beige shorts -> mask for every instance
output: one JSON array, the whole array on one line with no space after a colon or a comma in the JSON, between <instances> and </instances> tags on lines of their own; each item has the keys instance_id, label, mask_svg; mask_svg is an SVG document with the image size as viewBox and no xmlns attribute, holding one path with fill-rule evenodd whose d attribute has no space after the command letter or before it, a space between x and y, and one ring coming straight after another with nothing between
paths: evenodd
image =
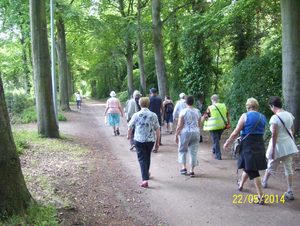
<instances>
[{"instance_id":1,"label":"beige shorts","mask_svg":"<svg viewBox=\"0 0 300 226\"><path fill-rule=\"evenodd\" d=\"M277 168L281 161L282 161L284 169L285 169L285 175L293 175L292 164L292 162L293 154L289 154L291 155L284 156L280 158L274 159L276 160L269 159L268 161L268 165L267 172L273 175L277 173L276 172Z\"/></svg>"}]
</instances>

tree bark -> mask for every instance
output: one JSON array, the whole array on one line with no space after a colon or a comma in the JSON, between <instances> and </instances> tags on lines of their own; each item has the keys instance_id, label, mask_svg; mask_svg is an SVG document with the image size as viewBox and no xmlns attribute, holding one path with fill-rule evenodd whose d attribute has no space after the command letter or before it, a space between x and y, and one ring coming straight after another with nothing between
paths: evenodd
<instances>
[{"instance_id":1,"label":"tree bark","mask_svg":"<svg viewBox=\"0 0 300 226\"><path fill-rule=\"evenodd\" d=\"M131 95L132 95L134 90L133 77L133 53L132 46L131 42L127 40L126 43L127 50L125 55L126 59L127 67L127 74L128 90L130 94Z\"/></svg>"},{"instance_id":2,"label":"tree bark","mask_svg":"<svg viewBox=\"0 0 300 226\"><path fill-rule=\"evenodd\" d=\"M57 21L56 23L57 27L57 44L58 52L57 50L58 56L59 76L59 91L60 109L63 111L68 111L70 110L69 103L69 95L68 90L69 92L68 83L68 68L66 52L65 28L63 19L60 17Z\"/></svg>"},{"instance_id":3,"label":"tree bark","mask_svg":"<svg viewBox=\"0 0 300 226\"><path fill-rule=\"evenodd\" d=\"M0 216L6 213L10 216L15 213L20 213L32 204L33 200L27 188L21 169L20 161L14 141L12 135L9 117L6 105L2 81L1 74L0 76L0 135L1 133L0 140Z\"/></svg>"},{"instance_id":4,"label":"tree bark","mask_svg":"<svg viewBox=\"0 0 300 226\"><path fill-rule=\"evenodd\" d=\"M299 106L300 100L299 98L300 94L300 36L300 0L281 0L282 27L282 50L283 72L283 91L284 101L286 105L288 111L294 115L295 119L294 126L295 124L295 134L298 135L299 133L299 116L300 110Z\"/></svg>"},{"instance_id":5,"label":"tree bark","mask_svg":"<svg viewBox=\"0 0 300 226\"><path fill-rule=\"evenodd\" d=\"M146 91L146 74L144 65L143 48L142 34L141 19L141 0L138 0L138 21L138 58L140 73L141 91L142 95L145 96L147 95L145 94L149 92Z\"/></svg>"},{"instance_id":6,"label":"tree bark","mask_svg":"<svg viewBox=\"0 0 300 226\"><path fill-rule=\"evenodd\" d=\"M159 95L164 99L165 95L169 95L168 81L167 78L165 62L163 47L162 34L162 29L163 23L162 23L160 15L161 11L160 9L161 5L161 1L159 0L153 0L152 3L152 18L153 22L154 40L155 65L157 77L159 93Z\"/></svg>"},{"instance_id":7,"label":"tree bark","mask_svg":"<svg viewBox=\"0 0 300 226\"><path fill-rule=\"evenodd\" d=\"M45 137L55 138L59 138L58 126L56 123L52 94L51 78L50 59L48 43L47 31L46 10L45 0L30 0L30 12L31 32L32 52L33 58L34 80L35 86L36 104L37 114L38 130L38 134L39 134Z\"/></svg>"}]
</instances>

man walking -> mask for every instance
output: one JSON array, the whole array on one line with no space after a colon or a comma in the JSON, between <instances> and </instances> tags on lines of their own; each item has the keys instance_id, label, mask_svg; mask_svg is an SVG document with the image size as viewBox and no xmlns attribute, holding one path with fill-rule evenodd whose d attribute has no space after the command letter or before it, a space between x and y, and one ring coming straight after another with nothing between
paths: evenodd
<instances>
[{"instance_id":1,"label":"man walking","mask_svg":"<svg viewBox=\"0 0 300 226\"><path fill-rule=\"evenodd\" d=\"M229 129L230 125L230 120L228 111L225 104L223 103L219 103L219 99L218 95L214 94L211 98L212 103L211 107L210 105L202 118L202 121L204 121L204 125L203 130L206 131L210 131L213 142L213 146L212 149L214 155L215 153L215 159L222 160L221 156L220 143L221 136L225 128Z\"/></svg>"},{"instance_id":2,"label":"man walking","mask_svg":"<svg viewBox=\"0 0 300 226\"><path fill-rule=\"evenodd\" d=\"M141 108L139 104L139 100L141 96L140 92L137 90L135 90L133 94L133 98L127 101L126 106L126 118L128 123L131 119L133 114L141 110ZM135 131L134 127L130 137L130 146L131 144L130 150L133 150L135 148L134 141L134 129Z\"/></svg>"},{"instance_id":3,"label":"man walking","mask_svg":"<svg viewBox=\"0 0 300 226\"><path fill-rule=\"evenodd\" d=\"M150 91L151 98L150 96L149 100L150 98L150 103L149 110L156 114L157 115L160 127L160 131L161 130L162 120L161 122L162 117L160 117L164 114L163 103L162 99L159 97L157 97L157 89L155 88L151 88ZM162 145L161 140L161 135L160 133L159 145ZM155 153L157 153L157 150L155 149L152 151Z\"/></svg>"},{"instance_id":4,"label":"man walking","mask_svg":"<svg viewBox=\"0 0 300 226\"><path fill-rule=\"evenodd\" d=\"M175 121L176 117L176 115L179 115L180 111L186 108L185 101L185 93L182 93L179 95L180 99L176 104L173 112L173 121Z\"/></svg>"}]
</instances>

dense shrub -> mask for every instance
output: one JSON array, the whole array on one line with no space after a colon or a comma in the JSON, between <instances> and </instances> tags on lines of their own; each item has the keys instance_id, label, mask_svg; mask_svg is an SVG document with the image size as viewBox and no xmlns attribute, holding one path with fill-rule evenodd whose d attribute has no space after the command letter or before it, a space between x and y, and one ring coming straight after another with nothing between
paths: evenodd
<instances>
[{"instance_id":1,"label":"dense shrub","mask_svg":"<svg viewBox=\"0 0 300 226\"><path fill-rule=\"evenodd\" d=\"M273 113L270 111L268 103L269 97L274 95L278 96L282 96L282 65L281 54L278 52L274 53L268 53L267 55L260 57L256 56L246 59L239 63L231 73L227 75L228 81L232 81L226 89L226 98L225 102L230 110L231 119L235 120L239 119L242 113L246 112L245 105L247 99L252 97L258 100L260 106L259 111L264 114L269 119Z\"/></svg>"},{"instance_id":2,"label":"dense shrub","mask_svg":"<svg viewBox=\"0 0 300 226\"><path fill-rule=\"evenodd\" d=\"M22 89L20 90L9 91L5 92L5 97L7 105L8 110L10 114L19 114L21 113L27 108L35 105L35 101L33 95L29 94L26 94L25 90Z\"/></svg>"}]
</instances>

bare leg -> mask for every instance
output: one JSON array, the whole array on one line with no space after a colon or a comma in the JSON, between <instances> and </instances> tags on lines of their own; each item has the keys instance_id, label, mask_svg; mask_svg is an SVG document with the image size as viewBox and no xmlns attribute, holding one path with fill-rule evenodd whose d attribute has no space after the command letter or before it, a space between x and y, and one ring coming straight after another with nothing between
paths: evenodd
<instances>
[{"instance_id":1,"label":"bare leg","mask_svg":"<svg viewBox=\"0 0 300 226\"><path fill-rule=\"evenodd\" d=\"M194 168L196 167L190 167L190 172L194 172Z\"/></svg>"},{"instance_id":2,"label":"bare leg","mask_svg":"<svg viewBox=\"0 0 300 226\"><path fill-rule=\"evenodd\" d=\"M247 173L243 171L242 178L240 182L240 187L243 187L244 184L249 177Z\"/></svg>"},{"instance_id":3,"label":"bare leg","mask_svg":"<svg viewBox=\"0 0 300 226\"><path fill-rule=\"evenodd\" d=\"M182 169L186 169L186 163L185 163L183 164L182 165Z\"/></svg>"},{"instance_id":4,"label":"bare leg","mask_svg":"<svg viewBox=\"0 0 300 226\"><path fill-rule=\"evenodd\" d=\"M254 177L254 183L258 194L259 198L263 197L263 193L262 186L261 178L260 177L256 177L255 179Z\"/></svg>"}]
</instances>

